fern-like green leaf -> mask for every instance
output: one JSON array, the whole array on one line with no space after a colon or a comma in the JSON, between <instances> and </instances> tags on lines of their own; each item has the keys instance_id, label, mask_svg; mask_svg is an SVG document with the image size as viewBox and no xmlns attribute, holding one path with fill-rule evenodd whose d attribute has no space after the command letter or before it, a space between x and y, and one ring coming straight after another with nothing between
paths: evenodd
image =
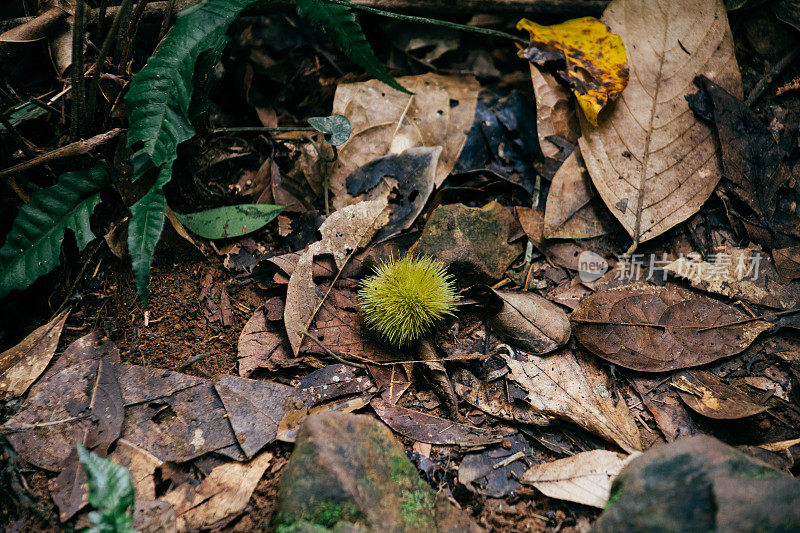
<instances>
[{"instance_id":1,"label":"fern-like green leaf","mask_svg":"<svg viewBox=\"0 0 800 533\"><path fill-rule=\"evenodd\" d=\"M297 11L300 16L321 27L328 31L336 45L355 63L379 80L396 89L407 93L409 92L396 81L375 55L364 35L361 27L350 8L346 6L321 0L297 0Z\"/></svg>"},{"instance_id":2,"label":"fern-like green leaf","mask_svg":"<svg viewBox=\"0 0 800 533\"><path fill-rule=\"evenodd\" d=\"M227 28L237 15L255 0L203 0L182 11L175 24L154 55L150 57L144 68L134 76L125 98L129 121L128 146L135 147L139 142L143 145L131 156L134 167L134 180L139 178L151 166L160 167L174 160L178 145L192 137L196 133L189 119L189 108L192 100L195 66L201 54L208 51L221 49L225 42Z\"/></svg>"},{"instance_id":3,"label":"fern-like green leaf","mask_svg":"<svg viewBox=\"0 0 800 533\"><path fill-rule=\"evenodd\" d=\"M78 454L87 476L89 504L96 509L88 514L93 527L85 531L91 533L107 532L112 533L136 533L133 528L134 518L134 488L128 470L108 459L99 456L78 443Z\"/></svg>"},{"instance_id":4,"label":"fern-like green leaf","mask_svg":"<svg viewBox=\"0 0 800 533\"><path fill-rule=\"evenodd\" d=\"M79 249L83 250L95 236L91 230L89 220L99 200L99 191L110 181L106 168L99 165L88 170L62 174L55 185L37 192L31 198L31 202L20 209L5 243L0 250L0 297L7 295L11 290L27 288L37 279L53 270L59 263L59 255L66 228L74 231Z\"/></svg>"},{"instance_id":5,"label":"fern-like green leaf","mask_svg":"<svg viewBox=\"0 0 800 533\"><path fill-rule=\"evenodd\" d=\"M128 235L127 242L136 284L137 290L142 301L146 304L148 299L148 292L150 268L155 249L164 228L166 215L166 199L164 194L163 187L172 177L172 161L170 163L162 167L155 183L145 195L135 204L131 208L132 215L128 227Z\"/></svg>"}]
</instances>

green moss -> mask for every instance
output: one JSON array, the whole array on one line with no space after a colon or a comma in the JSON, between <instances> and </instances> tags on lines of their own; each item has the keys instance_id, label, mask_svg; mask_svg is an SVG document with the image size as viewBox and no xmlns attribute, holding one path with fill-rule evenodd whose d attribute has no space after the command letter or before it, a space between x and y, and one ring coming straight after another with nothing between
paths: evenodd
<instances>
[{"instance_id":1,"label":"green moss","mask_svg":"<svg viewBox=\"0 0 800 533\"><path fill-rule=\"evenodd\" d=\"M432 493L427 490L403 490L401 504L401 517L406 529L419 530L428 530L434 525L434 498Z\"/></svg>"},{"instance_id":2,"label":"green moss","mask_svg":"<svg viewBox=\"0 0 800 533\"><path fill-rule=\"evenodd\" d=\"M603 509L605 511L609 509L622 495L623 489L622 483L614 483L611 490L609 497Z\"/></svg>"},{"instance_id":3,"label":"green moss","mask_svg":"<svg viewBox=\"0 0 800 533\"><path fill-rule=\"evenodd\" d=\"M342 522L353 523L363 519L363 515L353 503L343 502L321 501L311 505L300 515L285 513L278 513L277 520L277 533L289 533L295 531L326 531Z\"/></svg>"}]
</instances>

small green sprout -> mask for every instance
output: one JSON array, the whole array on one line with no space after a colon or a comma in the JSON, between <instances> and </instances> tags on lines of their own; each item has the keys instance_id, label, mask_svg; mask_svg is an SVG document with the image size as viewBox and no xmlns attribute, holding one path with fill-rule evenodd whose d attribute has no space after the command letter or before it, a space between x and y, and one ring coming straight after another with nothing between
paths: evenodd
<instances>
[{"instance_id":1,"label":"small green sprout","mask_svg":"<svg viewBox=\"0 0 800 533\"><path fill-rule=\"evenodd\" d=\"M458 298L455 291L454 281L442 264L431 258L421 258L407 255L398 260L392 260L376 267L373 275L362 281L359 292L362 302L366 325L390 343L399 346L407 345L423 336L434 323L453 313Z\"/></svg>"}]
</instances>

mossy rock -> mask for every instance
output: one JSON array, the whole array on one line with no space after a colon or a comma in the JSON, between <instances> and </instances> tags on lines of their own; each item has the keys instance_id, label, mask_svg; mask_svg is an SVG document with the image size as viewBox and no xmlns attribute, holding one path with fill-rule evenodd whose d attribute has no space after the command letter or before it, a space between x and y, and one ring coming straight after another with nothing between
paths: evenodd
<instances>
[{"instance_id":1,"label":"mossy rock","mask_svg":"<svg viewBox=\"0 0 800 533\"><path fill-rule=\"evenodd\" d=\"M459 279L466 279L471 283L495 281L501 278L507 269L523 251L522 243L509 244L508 241L515 217L507 208L496 202L491 202L482 208L469 207L462 204L454 204L437 207L426 224L419 239L409 252L420 255L433 257L448 266L448 271Z\"/></svg>"},{"instance_id":2,"label":"mossy rock","mask_svg":"<svg viewBox=\"0 0 800 533\"><path fill-rule=\"evenodd\" d=\"M368 416L328 412L310 416L299 429L294 451L282 475L277 515L277 528L280 533L332 531L338 532L359 531L407 532L448 531L481 531L466 515L435 494L406 456L402 447L383 424Z\"/></svg>"},{"instance_id":3,"label":"mossy rock","mask_svg":"<svg viewBox=\"0 0 800 533\"><path fill-rule=\"evenodd\" d=\"M652 449L626 466L614 482L606 509L592 529L592 533L631 532L674 532L678 533L800 531L800 481L749 457L738 450L708 436L695 436Z\"/></svg>"}]
</instances>

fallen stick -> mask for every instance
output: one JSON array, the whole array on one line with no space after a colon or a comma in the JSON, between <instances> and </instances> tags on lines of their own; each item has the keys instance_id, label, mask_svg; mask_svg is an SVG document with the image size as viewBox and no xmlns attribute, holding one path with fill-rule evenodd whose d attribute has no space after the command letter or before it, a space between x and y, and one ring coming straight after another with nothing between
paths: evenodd
<instances>
[{"instance_id":1,"label":"fallen stick","mask_svg":"<svg viewBox=\"0 0 800 533\"><path fill-rule=\"evenodd\" d=\"M100 134L85 140L80 140L35 157L27 161L18 164L4 170L0 170L0 178L5 178L19 172L59 160L85 154L119 135L124 130L120 128L116 128L107 132Z\"/></svg>"},{"instance_id":2,"label":"fallen stick","mask_svg":"<svg viewBox=\"0 0 800 533\"><path fill-rule=\"evenodd\" d=\"M468 15L479 13L512 15L516 17L531 16L568 16L573 17L589 15L599 16L611 0L430 0L422 2L418 0L352 0L352 4L390 11L435 15L435 14ZM268 14L294 10L295 2L291 0L263 0L246 10L244 14ZM148 4L144 12L144 18L150 19L164 16L168 11L169 1L156 1ZM0 21L0 31L31 21L33 16ZM175 0L174 5L175 13L199 0ZM96 23L99 17L99 9L94 9L89 14L88 23ZM105 14L106 18L114 17L120 6L109 6Z\"/></svg>"}]
</instances>

